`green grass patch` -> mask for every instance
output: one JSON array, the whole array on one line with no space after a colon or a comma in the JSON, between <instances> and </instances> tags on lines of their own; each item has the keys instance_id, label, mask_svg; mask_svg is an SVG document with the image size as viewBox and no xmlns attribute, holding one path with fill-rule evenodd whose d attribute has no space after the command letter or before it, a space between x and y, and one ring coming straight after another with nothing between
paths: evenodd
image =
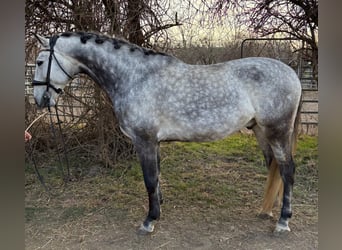
<instances>
[{"instance_id":1,"label":"green grass patch","mask_svg":"<svg viewBox=\"0 0 342 250\"><path fill-rule=\"evenodd\" d=\"M295 181L294 192L294 196L302 202L312 202L318 200L318 170L319 172L318 163L318 138L313 136L301 135L297 142L297 148L295 157L296 167Z\"/></svg>"},{"instance_id":2,"label":"green grass patch","mask_svg":"<svg viewBox=\"0 0 342 250\"><path fill-rule=\"evenodd\" d=\"M49 210L45 207L25 207L25 214L26 222L30 222L31 221L36 220L36 218L42 216L42 214L46 213Z\"/></svg>"},{"instance_id":3,"label":"green grass patch","mask_svg":"<svg viewBox=\"0 0 342 250\"><path fill-rule=\"evenodd\" d=\"M161 152L161 186L164 197L163 208L176 212L173 207L186 207L191 206L201 211L205 209L228 209L234 207L244 208L247 203L258 203L251 206L256 210L261 204L267 173L262 153L258 146L254 135L236 133L226 139L214 142L198 143L162 143ZM81 178L77 178L66 186L58 185L62 178L56 167L57 163L50 163L42 168L41 172L47 183L55 183L53 191L58 194L50 198L39 183L32 169L26 169L26 193L27 193L25 214L27 223L38 220L43 216L48 221L55 217L62 221L67 221L85 217L88 214L101 208L110 213L117 211L125 218L142 213L142 205L147 206L147 197L140 165L137 159L119 162L115 168L106 168L94 163L99 170L93 171L94 167L89 162L83 167ZM309 203L316 202L318 190L318 168L317 137L301 136L299 139L295 159L297 166L294 193L295 200ZM78 163L74 163L76 157L72 157L74 165L82 165L82 158Z\"/></svg>"},{"instance_id":4,"label":"green grass patch","mask_svg":"<svg viewBox=\"0 0 342 250\"><path fill-rule=\"evenodd\" d=\"M246 152L250 152L254 153L255 151L259 151L257 143L255 137L251 135L236 133L227 138L213 142L204 142L200 143L194 142L181 142L171 143L175 145L172 149L176 154L190 154L194 156L200 156L205 157L206 155L219 156L235 155L238 156L245 154ZM169 148L166 145L165 148Z\"/></svg>"}]
</instances>

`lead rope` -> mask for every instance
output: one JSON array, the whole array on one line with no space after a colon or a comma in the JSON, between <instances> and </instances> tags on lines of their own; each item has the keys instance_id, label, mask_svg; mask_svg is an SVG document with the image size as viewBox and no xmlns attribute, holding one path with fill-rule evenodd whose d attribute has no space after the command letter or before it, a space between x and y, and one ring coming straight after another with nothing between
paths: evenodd
<instances>
[{"instance_id":1,"label":"lead rope","mask_svg":"<svg viewBox=\"0 0 342 250\"><path fill-rule=\"evenodd\" d=\"M63 167L61 153L60 155L58 144L57 145L57 153L59 164L59 168L62 175L63 180L65 184L70 180L70 173L69 162L67 154L66 146L64 138L62 131L61 125L61 121L59 117L57 106L56 104L55 107L55 115L56 113L57 122L59 130L59 134L62 144L62 149L64 154L64 158L66 162L67 170L67 175L65 175ZM50 109L50 107L48 107L50 115L50 120L51 130L55 139L53 140L57 142L57 135L56 130L52 117L52 113Z\"/></svg>"}]
</instances>

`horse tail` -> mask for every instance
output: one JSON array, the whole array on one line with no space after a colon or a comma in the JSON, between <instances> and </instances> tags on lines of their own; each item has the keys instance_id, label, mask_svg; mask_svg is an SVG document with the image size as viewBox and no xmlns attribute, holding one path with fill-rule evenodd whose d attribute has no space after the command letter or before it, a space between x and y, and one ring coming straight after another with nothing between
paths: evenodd
<instances>
[{"instance_id":1,"label":"horse tail","mask_svg":"<svg viewBox=\"0 0 342 250\"><path fill-rule=\"evenodd\" d=\"M292 155L294 155L296 150L297 145L297 141L299 133L299 130L301 122L301 117L302 99L302 94L300 97L298 106L296 116L295 118L293 131L291 140L292 142Z\"/></svg>"}]
</instances>

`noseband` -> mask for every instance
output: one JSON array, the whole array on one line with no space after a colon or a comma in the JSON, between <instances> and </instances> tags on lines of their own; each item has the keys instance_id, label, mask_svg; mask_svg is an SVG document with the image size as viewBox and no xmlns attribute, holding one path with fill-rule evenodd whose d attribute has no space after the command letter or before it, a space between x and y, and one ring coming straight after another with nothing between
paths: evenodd
<instances>
[{"instance_id":1,"label":"noseband","mask_svg":"<svg viewBox=\"0 0 342 250\"><path fill-rule=\"evenodd\" d=\"M32 83L33 86L47 86L46 91L45 95L44 93L44 98L50 98L49 89L50 88L52 89L58 94L62 93L62 89L56 87L50 83L50 74L51 70L52 58L54 58L57 64L63 72L67 75L69 79L73 79L72 78L63 68L57 59L54 53L54 47L59 36L54 36L50 38L49 45L50 45L50 49L41 50L44 51L48 51L50 52L48 64L47 74L46 79L45 81L41 81L33 80Z\"/></svg>"}]
</instances>

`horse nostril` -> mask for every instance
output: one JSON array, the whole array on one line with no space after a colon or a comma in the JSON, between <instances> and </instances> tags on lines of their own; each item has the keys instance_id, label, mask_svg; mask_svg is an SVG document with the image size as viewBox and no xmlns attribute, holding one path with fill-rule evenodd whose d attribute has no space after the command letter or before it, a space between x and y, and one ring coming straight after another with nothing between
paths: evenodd
<instances>
[{"instance_id":1,"label":"horse nostril","mask_svg":"<svg viewBox=\"0 0 342 250\"><path fill-rule=\"evenodd\" d=\"M45 91L43 95L43 98L45 101L50 100L51 96L51 94L49 92Z\"/></svg>"}]
</instances>

